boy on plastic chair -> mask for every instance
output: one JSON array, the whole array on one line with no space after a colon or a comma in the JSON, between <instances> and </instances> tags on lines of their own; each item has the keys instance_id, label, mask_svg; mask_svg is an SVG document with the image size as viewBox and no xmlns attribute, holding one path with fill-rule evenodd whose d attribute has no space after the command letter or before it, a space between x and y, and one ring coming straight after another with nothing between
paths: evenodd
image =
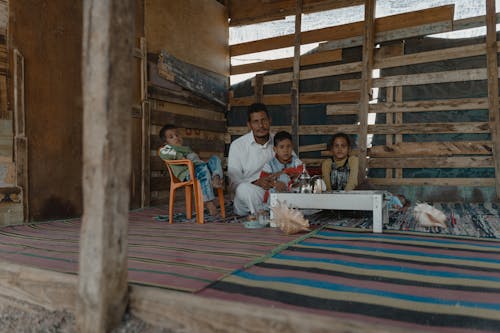
<instances>
[{"instance_id":1,"label":"boy on plastic chair","mask_svg":"<svg viewBox=\"0 0 500 333\"><path fill-rule=\"evenodd\" d=\"M159 149L159 153L160 157L165 160L169 160L188 159L192 161L195 167L195 176L199 181L203 196L203 200L208 211L211 216L215 216L217 213L215 202L214 188L220 188L224 185L222 165L220 158L214 155L206 162L202 161L196 153L188 146L183 146L183 139L178 133L176 125L168 124L162 127L159 134L160 138L165 145ZM181 181L189 179L188 167L181 165L172 165L171 167L174 174Z\"/></svg>"}]
</instances>

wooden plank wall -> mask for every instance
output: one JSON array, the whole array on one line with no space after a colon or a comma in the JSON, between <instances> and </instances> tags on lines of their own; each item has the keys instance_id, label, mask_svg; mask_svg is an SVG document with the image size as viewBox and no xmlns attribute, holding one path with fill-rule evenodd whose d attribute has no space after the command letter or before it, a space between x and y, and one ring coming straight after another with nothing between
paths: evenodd
<instances>
[{"instance_id":1,"label":"wooden plank wall","mask_svg":"<svg viewBox=\"0 0 500 333\"><path fill-rule=\"evenodd\" d=\"M150 144L150 157L149 161L150 171L150 206L168 203L169 177L162 160L157 156L157 150L161 144L158 134L161 127L167 123L175 124L184 138L184 144L189 146L204 159L216 154L224 161L226 130L226 110L229 64L229 58L227 54L228 24L226 7L216 1L171 1L147 0L145 4L145 28L148 57L147 94L150 116L149 140ZM199 90L217 82L216 93ZM219 83L224 88L221 96ZM175 62L175 68L166 66Z\"/></svg>"},{"instance_id":2,"label":"wooden plank wall","mask_svg":"<svg viewBox=\"0 0 500 333\"><path fill-rule=\"evenodd\" d=\"M7 100L7 83L8 63L7 40L7 30L9 13L8 4L8 0L0 0L0 119L12 119L11 115L9 114L7 109L8 105Z\"/></svg>"},{"instance_id":3,"label":"wooden plank wall","mask_svg":"<svg viewBox=\"0 0 500 333\"><path fill-rule=\"evenodd\" d=\"M9 6L10 17L9 28L9 48L18 49L25 60L24 72L25 76L24 85L25 99L24 108L26 115L25 129L27 148L29 164L28 188L29 192L29 221L36 221L82 215L82 121L81 56L82 24L75 24L75 18L82 17L82 1L55 0L51 1L29 1L10 1Z\"/></svg>"},{"instance_id":4,"label":"wooden plank wall","mask_svg":"<svg viewBox=\"0 0 500 333\"><path fill-rule=\"evenodd\" d=\"M495 166L491 128L495 127L487 117L488 100L485 38L479 38L459 42L449 47L438 46L431 50L405 50L405 41L420 40L427 35L481 26L485 24L485 16L453 21L454 5L448 5L374 19L374 43L379 46L373 50L373 69L380 69L381 76L371 80L369 89L378 88L380 93L378 101L372 101L366 106L369 114L376 114L377 122L363 131L359 124L361 106L362 71L366 66L361 55L363 40L363 21L300 33L302 43L321 42L316 52L302 57L300 76L301 83L300 104L302 114L310 112L301 122L299 128L301 158L308 164L317 165L330 154L324 139L339 131L358 136L362 131L374 137L374 145L366 150L368 170L377 169L383 173L369 173L370 182L377 187L404 186L421 186L484 187L495 195ZM284 115L290 108L290 85L293 75L290 59L268 61L231 67L231 74L251 73L256 71L269 70L251 80L252 88L242 94L237 87L231 92L228 133L234 138L248 131L242 120L246 107L256 100L261 100L270 106L272 118L283 118L273 130L291 130L289 115ZM285 47L293 46L294 34L230 45L231 56L248 54ZM413 176L409 171L418 169L468 169L467 174L458 176L436 173L432 176ZM467 89L439 97L440 86L454 84L483 88L473 97ZM414 121L426 112L437 114L434 119L440 119L439 114L467 112L473 116L442 120ZM419 88L434 92L421 99L414 98ZM317 116L325 122L303 121ZM483 194L471 199L488 200ZM440 70L436 63L446 64ZM350 121L345 121L345 116L351 116ZM353 52L359 55L352 57Z\"/></svg>"}]
</instances>

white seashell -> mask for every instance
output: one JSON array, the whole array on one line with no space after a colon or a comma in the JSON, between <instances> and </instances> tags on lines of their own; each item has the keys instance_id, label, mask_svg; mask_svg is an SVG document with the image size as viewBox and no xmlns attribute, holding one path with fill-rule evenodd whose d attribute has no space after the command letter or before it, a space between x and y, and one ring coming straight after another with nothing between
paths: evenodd
<instances>
[{"instance_id":1,"label":"white seashell","mask_svg":"<svg viewBox=\"0 0 500 333\"><path fill-rule=\"evenodd\" d=\"M273 212L273 222L277 224L280 229L287 234L293 234L297 233L301 231L309 231L309 221L305 219L303 214L299 210L291 208L287 206L286 202L280 202L278 201L277 205L272 207L271 208Z\"/></svg>"},{"instance_id":2,"label":"white seashell","mask_svg":"<svg viewBox=\"0 0 500 333\"><path fill-rule=\"evenodd\" d=\"M413 210L413 214L418 224L425 227L434 227L447 228L446 222L447 218L445 214L441 211L432 206L425 203L418 203Z\"/></svg>"}]
</instances>

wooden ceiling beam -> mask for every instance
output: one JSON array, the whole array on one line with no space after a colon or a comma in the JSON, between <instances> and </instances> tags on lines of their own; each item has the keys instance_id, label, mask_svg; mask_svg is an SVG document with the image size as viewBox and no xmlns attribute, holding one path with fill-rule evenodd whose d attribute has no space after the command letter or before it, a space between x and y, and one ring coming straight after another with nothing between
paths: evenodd
<instances>
[{"instance_id":1,"label":"wooden ceiling beam","mask_svg":"<svg viewBox=\"0 0 500 333\"><path fill-rule=\"evenodd\" d=\"M229 7L230 26L236 26L252 24L275 20L282 19L290 15L295 15L296 0L231 0ZM303 13L310 13L365 4L363 0L303 0Z\"/></svg>"}]
</instances>

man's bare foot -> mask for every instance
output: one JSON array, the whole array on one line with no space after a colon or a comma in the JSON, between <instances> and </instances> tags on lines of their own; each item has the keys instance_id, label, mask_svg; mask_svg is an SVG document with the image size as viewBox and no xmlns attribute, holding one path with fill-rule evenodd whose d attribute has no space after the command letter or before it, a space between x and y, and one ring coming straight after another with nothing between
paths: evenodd
<instances>
[{"instance_id":1,"label":"man's bare foot","mask_svg":"<svg viewBox=\"0 0 500 333\"><path fill-rule=\"evenodd\" d=\"M217 215L217 209L215 205L214 201L208 201L204 203L207 209L208 209L209 215L213 216Z\"/></svg>"},{"instance_id":2,"label":"man's bare foot","mask_svg":"<svg viewBox=\"0 0 500 333\"><path fill-rule=\"evenodd\" d=\"M212 179L212 184L214 188L219 188L223 187L224 183L223 177L222 179L219 175L214 175Z\"/></svg>"}]
</instances>

